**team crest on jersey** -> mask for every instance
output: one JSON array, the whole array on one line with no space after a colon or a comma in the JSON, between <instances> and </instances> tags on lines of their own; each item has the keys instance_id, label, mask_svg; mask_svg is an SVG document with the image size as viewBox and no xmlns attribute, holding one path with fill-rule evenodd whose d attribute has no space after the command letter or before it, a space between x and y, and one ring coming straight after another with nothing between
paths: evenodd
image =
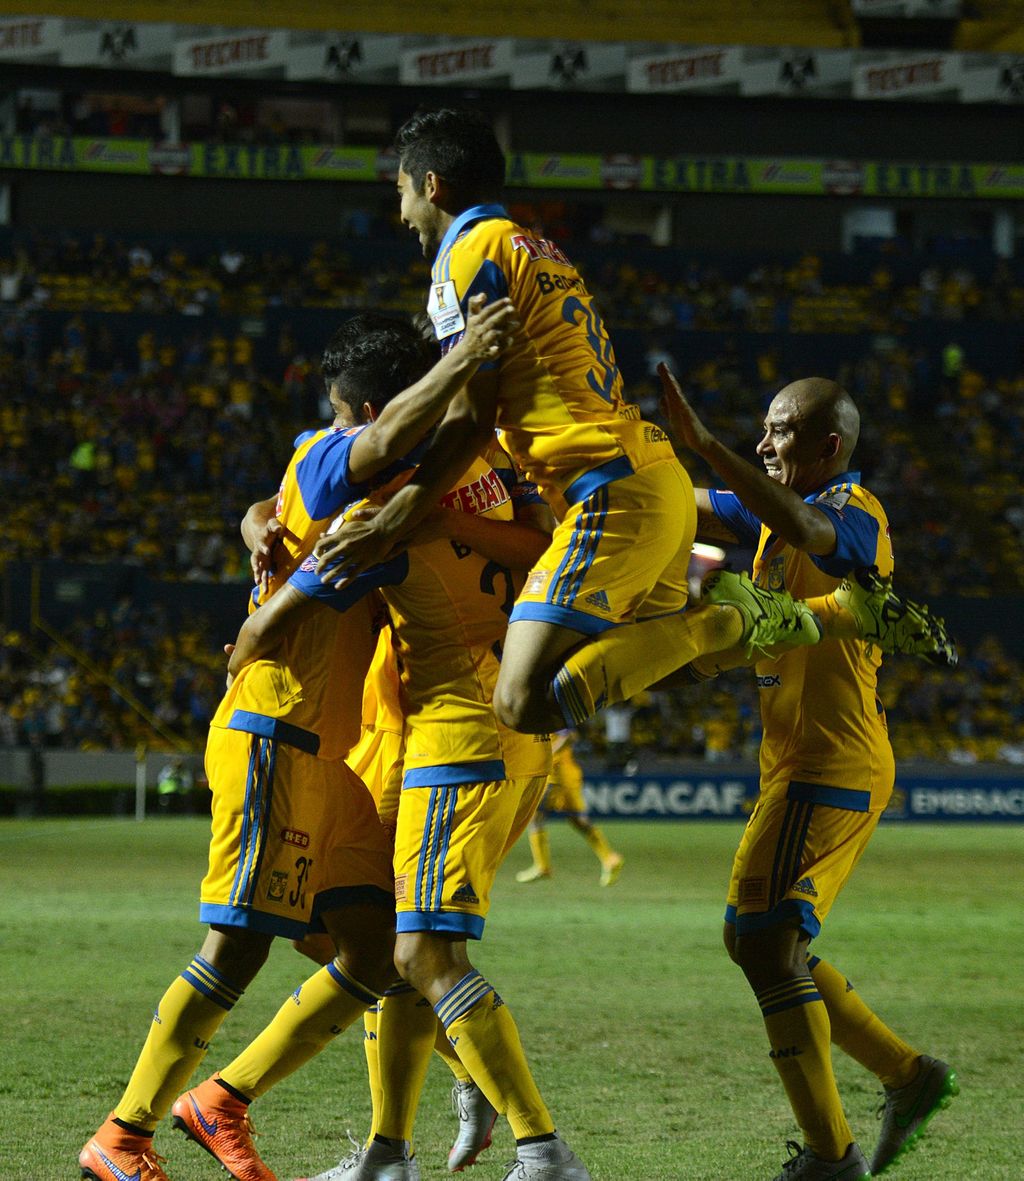
<instances>
[{"instance_id":1,"label":"team crest on jersey","mask_svg":"<svg viewBox=\"0 0 1024 1181\"><path fill-rule=\"evenodd\" d=\"M444 282L432 284L427 306L427 312L433 324L436 338L442 341L463 331L466 324L459 302L454 282L449 280Z\"/></svg>"},{"instance_id":2,"label":"team crest on jersey","mask_svg":"<svg viewBox=\"0 0 1024 1181\"><path fill-rule=\"evenodd\" d=\"M273 871L271 877L267 890L267 897L270 902L280 902L284 899L287 887L289 876L288 872L280 871Z\"/></svg>"},{"instance_id":3,"label":"team crest on jersey","mask_svg":"<svg viewBox=\"0 0 1024 1181\"><path fill-rule=\"evenodd\" d=\"M785 589L785 555L774 556L769 563L767 571L767 584L769 590L776 591L780 591Z\"/></svg>"}]
</instances>

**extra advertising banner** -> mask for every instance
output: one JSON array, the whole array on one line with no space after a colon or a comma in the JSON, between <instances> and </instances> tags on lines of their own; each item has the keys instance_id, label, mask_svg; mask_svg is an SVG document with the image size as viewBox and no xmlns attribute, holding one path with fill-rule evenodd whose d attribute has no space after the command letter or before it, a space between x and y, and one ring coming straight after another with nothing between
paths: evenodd
<instances>
[{"instance_id":1,"label":"extra advertising banner","mask_svg":"<svg viewBox=\"0 0 1024 1181\"><path fill-rule=\"evenodd\" d=\"M754 770L733 770L710 766L678 775L658 774L626 776L586 775L583 792L591 815L596 819L629 819L746 820L758 795L758 776ZM921 776L909 774L899 776L890 805L882 817L885 822L944 821L977 822L1024 822L1024 777L991 777Z\"/></svg>"},{"instance_id":2,"label":"extra advertising banner","mask_svg":"<svg viewBox=\"0 0 1024 1181\"><path fill-rule=\"evenodd\" d=\"M508 158L508 183L520 188L788 195L1024 199L1024 163L939 163L839 160L794 157L688 156L664 157L521 153ZM239 180L389 182L397 176L397 159L390 149L278 144L158 143L143 140L19 135L0 135L0 168L166 175Z\"/></svg>"}]
</instances>

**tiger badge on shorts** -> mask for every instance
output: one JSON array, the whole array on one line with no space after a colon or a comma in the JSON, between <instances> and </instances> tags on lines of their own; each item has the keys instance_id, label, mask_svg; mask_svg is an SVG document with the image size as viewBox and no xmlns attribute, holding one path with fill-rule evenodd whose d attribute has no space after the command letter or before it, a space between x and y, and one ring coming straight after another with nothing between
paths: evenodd
<instances>
[{"instance_id":1,"label":"tiger badge on shorts","mask_svg":"<svg viewBox=\"0 0 1024 1181\"><path fill-rule=\"evenodd\" d=\"M289 874L284 871L272 871L271 879L268 885L267 892L267 897L270 902L280 902L284 900L288 884Z\"/></svg>"}]
</instances>

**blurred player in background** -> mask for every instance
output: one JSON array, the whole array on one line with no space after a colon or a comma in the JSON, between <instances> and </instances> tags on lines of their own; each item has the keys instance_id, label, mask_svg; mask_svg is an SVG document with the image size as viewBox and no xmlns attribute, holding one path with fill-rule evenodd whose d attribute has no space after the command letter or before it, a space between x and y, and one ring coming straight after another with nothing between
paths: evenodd
<instances>
[{"instance_id":1,"label":"blurred player in background","mask_svg":"<svg viewBox=\"0 0 1024 1181\"><path fill-rule=\"evenodd\" d=\"M312 1057L379 998L394 979L394 911L390 845L367 790L343 761L359 736L363 684L374 646L368 579L339 595L330 593L304 564L314 541L341 507L368 491L431 428L452 392L482 360L503 348L515 318L509 304L498 302L481 311L476 303L464 347L448 355L424 376L431 357L416 345L393 357L391 377L400 387L413 383L371 427L354 434L340 421L301 440L282 481L276 504L282 544L275 574L253 590L258 607L244 624L230 658L228 690L212 722L206 755L214 818L209 870L201 888L200 918L211 926L202 948L163 996L129 1084L111 1115L79 1154L82 1176L99 1181L163 1181L167 1177L151 1147L155 1127L205 1055L213 1036L265 962L275 936L299 938L322 923L334 942L336 957L297 991L262 1035L223 1071L173 1103L174 1123L233 1173L250 1181L274 1181L252 1146L247 1110L250 1101ZM261 635L271 650L260 660L244 659L252 636ZM289 605L287 630L279 621Z\"/></svg>"},{"instance_id":2,"label":"blurred player in background","mask_svg":"<svg viewBox=\"0 0 1024 1181\"><path fill-rule=\"evenodd\" d=\"M706 537L754 544L754 581L787 589L816 610L833 642L768 656L756 662L763 726L760 795L740 843L732 871L724 935L728 952L744 973L761 1009L775 1065L804 1138L776 1181L858 1181L884 1172L912 1146L932 1116L958 1092L956 1074L946 1063L911 1049L870 1010L844 975L808 949L864 850L894 789L894 762L883 709L876 693L880 645L955 663L955 651L937 620L880 592L893 568L893 553L886 513L850 465L859 432L859 414L850 396L834 382L816 377L794 382L777 393L767 412L758 452L766 470L760 472L720 443L697 418L670 371L661 371L669 422L679 440L707 461L731 491L697 489L698 531ZM856 1143L843 1111L832 1068L830 1040L879 1078L885 1089L881 1134L870 1165ZM713 656L693 666L697 677L716 672ZM875 568L865 588L852 575L857 568Z\"/></svg>"},{"instance_id":3,"label":"blurred player in background","mask_svg":"<svg viewBox=\"0 0 1024 1181\"><path fill-rule=\"evenodd\" d=\"M583 793L583 771L575 757L574 746L577 735L574 730L563 730L552 737L553 762L545 793L528 830L529 843L533 858L532 865L516 874L516 880L522 884L550 878L552 873L549 836L547 830L547 822L550 816L565 816L573 828L582 835L601 864L600 885L607 887L618 881L624 862L623 856L612 848L600 829L590 821Z\"/></svg>"},{"instance_id":4,"label":"blurred player in background","mask_svg":"<svg viewBox=\"0 0 1024 1181\"><path fill-rule=\"evenodd\" d=\"M549 548L534 566L512 612L494 704L501 721L522 732L545 733L580 724L604 705L626 699L698 655L745 643L816 644L819 633L811 614L784 594L739 583L717 586L714 597L685 613L687 570L696 517L692 487L665 434L625 400L613 346L581 276L558 246L513 223L500 203L506 163L491 127L472 113L443 110L416 115L398 131L400 214L434 264L427 308L442 347L451 348L464 330L467 300L478 292L512 297L523 326L501 363L480 371L436 431L415 478L399 491L372 522L352 522L317 547L324 578L342 580L389 556L498 426L504 447L561 518Z\"/></svg>"}]
</instances>

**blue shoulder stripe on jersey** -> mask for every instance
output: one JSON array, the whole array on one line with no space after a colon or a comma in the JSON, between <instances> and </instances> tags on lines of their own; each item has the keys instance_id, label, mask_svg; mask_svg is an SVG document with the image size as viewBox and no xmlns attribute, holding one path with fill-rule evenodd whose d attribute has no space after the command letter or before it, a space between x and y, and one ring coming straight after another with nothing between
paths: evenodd
<instances>
[{"instance_id":1,"label":"blue shoulder stripe on jersey","mask_svg":"<svg viewBox=\"0 0 1024 1181\"><path fill-rule=\"evenodd\" d=\"M858 812L867 812L870 808L870 792L858 789L854 789L797 781L791 781L788 786L786 796L790 800L830 806L840 809Z\"/></svg>"},{"instance_id":2,"label":"blue shoulder stripe on jersey","mask_svg":"<svg viewBox=\"0 0 1024 1181\"><path fill-rule=\"evenodd\" d=\"M349 454L359 431L328 431L313 444L295 466L295 478L306 510L311 520L317 521L333 517L346 505L364 493L366 485L349 482Z\"/></svg>"},{"instance_id":3,"label":"blue shoulder stripe on jersey","mask_svg":"<svg viewBox=\"0 0 1024 1181\"><path fill-rule=\"evenodd\" d=\"M717 518L740 540L756 546L760 536L761 523L759 518L743 505L735 493L727 490L708 489L712 510Z\"/></svg>"},{"instance_id":4,"label":"blue shoulder stripe on jersey","mask_svg":"<svg viewBox=\"0 0 1024 1181\"><path fill-rule=\"evenodd\" d=\"M319 749L320 739L317 734L277 718L249 711L235 709L225 728L255 734L265 738L269 738L297 748L311 755L316 755Z\"/></svg>"},{"instance_id":5,"label":"blue shoulder stripe on jersey","mask_svg":"<svg viewBox=\"0 0 1024 1181\"><path fill-rule=\"evenodd\" d=\"M503 781L507 776L504 760L469 761L406 769L403 776L403 789L413 788L436 787L471 783Z\"/></svg>"},{"instance_id":6,"label":"blue shoulder stripe on jersey","mask_svg":"<svg viewBox=\"0 0 1024 1181\"><path fill-rule=\"evenodd\" d=\"M398 585L407 577L409 568L408 552L404 552L360 574L352 581L337 589L330 583L324 584L316 572L314 559L310 555L288 579L288 583L301 593L339 612L347 610L372 590L382 586Z\"/></svg>"},{"instance_id":7,"label":"blue shoulder stripe on jersey","mask_svg":"<svg viewBox=\"0 0 1024 1181\"><path fill-rule=\"evenodd\" d=\"M432 270L433 281L446 281L451 277L448 264L451 250L458 238L473 224L479 221L499 218L508 219L507 209L499 204L484 204L466 209L452 222L441 241Z\"/></svg>"},{"instance_id":8,"label":"blue shoulder stripe on jersey","mask_svg":"<svg viewBox=\"0 0 1024 1181\"><path fill-rule=\"evenodd\" d=\"M634 469L628 457L621 456L602 464L572 482L565 490L563 496L570 507L584 500L593 493L606 485L634 474Z\"/></svg>"}]
</instances>

